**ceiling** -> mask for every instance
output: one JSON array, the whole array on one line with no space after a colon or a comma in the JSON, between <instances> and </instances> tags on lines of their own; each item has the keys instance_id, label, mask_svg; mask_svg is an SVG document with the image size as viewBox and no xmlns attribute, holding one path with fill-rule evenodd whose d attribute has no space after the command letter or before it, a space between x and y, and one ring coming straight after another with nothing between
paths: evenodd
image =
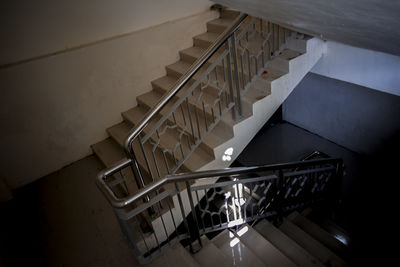
<instances>
[{"instance_id":1,"label":"ceiling","mask_svg":"<svg viewBox=\"0 0 400 267\"><path fill-rule=\"evenodd\" d=\"M380 51L400 56L400 1L396 0L284 0L213 0L213 1L235 9L240 10L253 16L261 17L268 20L296 30L326 39L368 49Z\"/></svg>"}]
</instances>

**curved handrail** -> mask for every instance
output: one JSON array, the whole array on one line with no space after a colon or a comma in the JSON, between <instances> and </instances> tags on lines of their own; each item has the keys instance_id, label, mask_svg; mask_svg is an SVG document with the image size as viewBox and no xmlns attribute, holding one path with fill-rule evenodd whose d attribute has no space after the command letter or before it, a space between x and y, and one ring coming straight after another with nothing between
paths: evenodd
<instances>
[{"instance_id":1,"label":"curved handrail","mask_svg":"<svg viewBox=\"0 0 400 267\"><path fill-rule=\"evenodd\" d=\"M144 117L129 133L125 141L124 145L126 153L130 157L134 156L133 148L132 147L132 143L138 136L148 124L153 117L171 100L196 73L214 54L223 44L242 24L248 16L247 14L241 13L235 20L232 24L232 26L225 30L215 41L204 53L200 58L198 58L181 78L179 78L170 91L161 98L154 107L147 112Z\"/></svg>"},{"instance_id":2,"label":"curved handrail","mask_svg":"<svg viewBox=\"0 0 400 267\"><path fill-rule=\"evenodd\" d=\"M163 185L169 183L188 181L204 178L218 177L220 176L235 175L252 172L263 172L278 169L288 169L309 166L316 164L325 164L341 162L343 159L335 158L328 158L326 159L316 159L305 161L299 161L287 163L248 167L240 167L211 170L177 174L169 175L162 179L156 182L154 182L141 189L134 195L123 198L117 198L112 190L105 184L105 179L120 169L126 167L131 163L131 159L126 159L112 167L105 170L99 174L96 181L98 186L113 207L120 208L124 207L134 202L139 199L146 197L150 193L158 189Z\"/></svg>"}]
</instances>

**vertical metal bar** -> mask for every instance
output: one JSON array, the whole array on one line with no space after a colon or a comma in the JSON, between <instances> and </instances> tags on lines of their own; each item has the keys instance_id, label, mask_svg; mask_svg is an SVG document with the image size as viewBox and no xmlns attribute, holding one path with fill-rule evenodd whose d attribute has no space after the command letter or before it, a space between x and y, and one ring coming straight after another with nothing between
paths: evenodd
<instances>
[{"instance_id":1,"label":"vertical metal bar","mask_svg":"<svg viewBox=\"0 0 400 267\"><path fill-rule=\"evenodd\" d=\"M138 137L138 141L143 155L144 157L145 163L150 175L151 175L152 182L154 182L155 178L154 180L154 175L150 167L149 162L147 158L147 156L144 149L142 141L140 135Z\"/></svg>"},{"instance_id":2,"label":"vertical metal bar","mask_svg":"<svg viewBox=\"0 0 400 267\"><path fill-rule=\"evenodd\" d=\"M188 116L189 120L192 133L193 143L196 143L195 138L194 128L193 125L191 116L190 111L189 102L187 97L185 100L188 113Z\"/></svg>"},{"instance_id":3,"label":"vertical metal bar","mask_svg":"<svg viewBox=\"0 0 400 267\"><path fill-rule=\"evenodd\" d=\"M225 42L226 48L229 52L227 56L227 69L228 79L228 83L230 98L231 103L235 103L234 95L233 82L232 76L231 61L231 50L229 40L228 40ZM233 120L237 120L236 119L235 105L232 109L232 114ZM231 39L234 43L234 39L232 38ZM226 102L228 103L228 101ZM227 105L228 108L228 104Z\"/></svg>"},{"instance_id":4,"label":"vertical metal bar","mask_svg":"<svg viewBox=\"0 0 400 267\"><path fill-rule=\"evenodd\" d=\"M207 115L206 113L204 101L202 101L203 114L204 118L205 127L206 133L208 132L208 128Z\"/></svg>"},{"instance_id":5,"label":"vertical metal bar","mask_svg":"<svg viewBox=\"0 0 400 267\"><path fill-rule=\"evenodd\" d=\"M168 244L170 244L170 242L167 230L166 229L165 223L162 215L160 207L161 207L161 205L160 201L158 202L159 206L158 207L156 203L156 207L157 206L159 216L162 222L162 223L166 237Z\"/></svg>"},{"instance_id":6,"label":"vertical metal bar","mask_svg":"<svg viewBox=\"0 0 400 267\"><path fill-rule=\"evenodd\" d=\"M179 236L176 224L175 219L173 215L173 214L170 203L169 199L167 199L167 203L170 213L171 217L174 227L175 231L177 235L178 236Z\"/></svg>"},{"instance_id":7,"label":"vertical metal bar","mask_svg":"<svg viewBox=\"0 0 400 267\"><path fill-rule=\"evenodd\" d=\"M199 196L198 193L198 192L199 191L195 190L196 197L198 204L199 209L202 210L202 209ZM202 212L201 217L203 227L203 231L204 233L206 232L205 228L204 213L205 212Z\"/></svg>"},{"instance_id":8,"label":"vertical metal bar","mask_svg":"<svg viewBox=\"0 0 400 267\"><path fill-rule=\"evenodd\" d=\"M185 213L183 204L181 195L180 194L179 188L177 183L175 181L175 187L177 194L177 196L181 212L181 213L183 220L184 225L186 229L188 235L190 236L190 232L187 221ZM194 252L191 241L189 244L191 252Z\"/></svg>"},{"instance_id":9,"label":"vertical metal bar","mask_svg":"<svg viewBox=\"0 0 400 267\"><path fill-rule=\"evenodd\" d=\"M234 62L234 72L236 80L236 91L237 105L237 109L239 117L239 118L242 117L241 95L239 81L238 64L237 60L238 60L237 56L236 45L236 34L234 33L231 38L232 42L232 54Z\"/></svg>"},{"instance_id":10,"label":"vertical metal bar","mask_svg":"<svg viewBox=\"0 0 400 267\"><path fill-rule=\"evenodd\" d=\"M206 189L204 189L205 198L207 203L207 206L209 206L209 200L208 198ZM214 229L214 224L212 215L210 213L211 224L211 228Z\"/></svg>"},{"instance_id":11,"label":"vertical metal bar","mask_svg":"<svg viewBox=\"0 0 400 267\"><path fill-rule=\"evenodd\" d=\"M195 207L193 202L192 193L189 181L185 181L189 200L189 201L192 213L193 219L195 221L196 227L196 234L195 232L200 247L202 247L202 243L201 238L199 231L199 227L196 212Z\"/></svg>"}]
</instances>

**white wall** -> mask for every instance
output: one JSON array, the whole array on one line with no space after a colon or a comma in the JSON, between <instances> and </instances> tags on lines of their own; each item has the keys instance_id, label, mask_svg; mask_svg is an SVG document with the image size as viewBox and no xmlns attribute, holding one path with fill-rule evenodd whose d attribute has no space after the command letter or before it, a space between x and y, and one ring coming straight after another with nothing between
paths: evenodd
<instances>
[{"instance_id":1,"label":"white wall","mask_svg":"<svg viewBox=\"0 0 400 267\"><path fill-rule=\"evenodd\" d=\"M115 1L103 0L42 0L36 1L19 0L15 1L5 1L2 5L0 11L0 35L2 39L0 46L0 66L52 53L63 51L102 40L142 29L180 18L200 13L207 10L212 3L207 0L170 0L166 1L160 0L119 0Z\"/></svg>"},{"instance_id":2,"label":"white wall","mask_svg":"<svg viewBox=\"0 0 400 267\"><path fill-rule=\"evenodd\" d=\"M322 58L314 67L311 72L321 75L374 89L388 93L400 96L400 57L389 54L351 46L335 42L329 41L326 44L326 51Z\"/></svg>"},{"instance_id":3,"label":"white wall","mask_svg":"<svg viewBox=\"0 0 400 267\"><path fill-rule=\"evenodd\" d=\"M12 15L1 9L7 16L1 18L9 28L17 21L21 19L19 27L2 29L2 33L9 32L2 45L8 46L10 54L2 54L2 62L13 62L90 41L95 43L53 55L31 60L13 65L0 67L1 94L0 103L0 119L1 123L0 140L0 174L11 188L19 187L86 156L91 153L90 146L106 137L105 129L121 120L120 113L136 105L135 97L151 89L150 81L166 74L164 66L178 60L178 50L192 46L192 36L206 31L206 22L217 17L217 12L205 11L209 1L169 1L168 5L162 1L158 1L143 1L99 1L95 2L61 1L55 3L48 1L42 4L25 1L20 7L22 12ZM23 19L22 9L29 14L28 20ZM122 36L121 33L141 28L142 29ZM107 40L98 42L98 38Z\"/></svg>"}]
</instances>

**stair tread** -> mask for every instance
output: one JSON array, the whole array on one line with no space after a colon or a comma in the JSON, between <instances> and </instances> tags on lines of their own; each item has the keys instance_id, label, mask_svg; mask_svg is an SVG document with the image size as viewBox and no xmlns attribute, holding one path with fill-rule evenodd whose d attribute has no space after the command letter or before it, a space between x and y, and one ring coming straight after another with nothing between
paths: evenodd
<instances>
[{"instance_id":1,"label":"stair tread","mask_svg":"<svg viewBox=\"0 0 400 267\"><path fill-rule=\"evenodd\" d=\"M209 32L213 32L222 33L227 27L231 25L234 20L230 18L218 18L207 22L207 29Z\"/></svg>"},{"instance_id":2,"label":"stair tread","mask_svg":"<svg viewBox=\"0 0 400 267\"><path fill-rule=\"evenodd\" d=\"M148 170L145 159L138 142L133 142L133 147L136 152L135 155L139 165L143 167L143 170L147 173L143 173L143 174L147 184L153 180L157 180L164 177L164 175L159 176L156 168L154 164L150 164L150 170ZM113 139L119 144L124 144L125 139L128 133L132 126L127 121L123 121L123 122L107 129L108 132ZM164 163L164 159L161 150L157 149L154 154L156 160L158 164L160 173L163 174L169 173L168 172ZM144 149L148 158L150 153L151 155L152 147L147 141L144 145ZM150 176L152 172L153 176Z\"/></svg>"},{"instance_id":3,"label":"stair tread","mask_svg":"<svg viewBox=\"0 0 400 267\"><path fill-rule=\"evenodd\" d=\"M108 138L91 146L96 155L105 166L106 167L110 167L117 162L121 160L126 157L125 153L121 146L119 146L112 138ZM129 169L123 169L122 172L125 178L126 184L130 192L137 192L138 188L132 173ZM118 179L120 178L120 174L116 174L114 178Z\"/></svg>"},{"instance_id":4,"label":"stair tread","mask_svg":"<svg viewBox=\"0 0 400 267\"><path fill-rule=\"evenodd\" d=\"M269 66L262 72L260 77L265 80L271 82L287 74L289 72L281 70L274 68L270 66Z\"/></svg>"},{"instance_id":5,"label":"stair tread","mask_svg":"<svg viewBox=\"0 0 400 267\"><path fill-rule=\"evenodd\" d=\"M300 267L307 267L311 266L320 267L325 266L317 259L308 252L293 240L287 236L281 231L266 220L261 220L254 228L257 232L267 239L277 248L284 254Z\"/></svg>"},{"instance_id":6,"label":"stair tread","mask_svg":"<svg viewBox=\"0 0 400 267\"><path fill-rule=\"evenodd\" d=\"M187 70L191 67L191 63L184 61L180 60L172 64L166 66L167 72L172 70L173 71L179 74L179 76L180 76L186 73Z\"/></svg>"},{"instance_id":7,"label":"stair tread","mask_svg":"<svg viewBox=\"0 0 400 267\"><path fill-rule=\"evenodd\" d=\"M231 261L231 266L265 266L263 262L244 244L240 240L227 230L225 230L217 236L212 239L212 244L213 243L224 253L228 256Z\"/></svg>"},{"instance_id":8,"label":"stair tread","mask_svg":"<svg viewBox=\"0 0 400 267\"><path fill-rule=\"evenodd\" d=\"M250 226L247 224L234 234L240 239L241 243L242 242L257 255L259 259L260 259L268 266L288 266L295 267L296 265L276 248L275 246L262 236Z\"/></svg>"},{"instance_id":9,"label":"stair tread","mask_svg":"<svg viewBox=\"0 0 400 267\"><path fill-rule=\"evenodd\" d=\"M140 95L137 98L138 105L145 105L145 107L151 108L155 106L162 97L164 95L163 93L156 90L152 90L148 92Z\"/></svg>"},{"instance_id":10,"label":"stair tread","mask_svg":"<svg viewBox=\"0 0 400 267\"><path fill-rule=\"evenodd\" d=\"M132 128L134 126L130 124L125 121L122 122L117 124L116 124L108 128L107 127L107 131L121 147L124 147L124 143L129 132Z\"/></svg>"},{"instance_id":11,"label":"stair tread","mask_svg":"<svg viewBox=\"0 0 400 267\"><path fill-rule=\"evenodd\" d=\"M330 250L309 235L289 220L288 219L284 219L282 224L280 228L284 233L294 240L311 254L321 261L324 265L329 266L347 266L347 264L340 258Z\"/></svg>"},{"instance_id":12,"label":"stair tread","mask_svg":"<svg viewBox=\"0 0 400 267\"><path fill-rule=\"evenodd\" d=\"M210 32L207 32L203 33L193 37L195 45L195 46L199 46L200 45L196 45L196 40L198 40L205 44L204 47L208 47L210 45L217 39L220 34L218 33Z\"/></svg>"},{"instance_id":13,"label":"stair tread","mask_svg":"<svg viewBox=\"0 0 400 267\"><path fill-rule=\"evenodd\" d=\"M290 49L286 48L281 51L278 56L279 58L287 60L291 60L297 57L302 55L303 53Z\"/></svg>"},{"instance_id":14,"label":"stair tread","mask_svg":"<svg viewBox=\"0 0 400 267\"><path fill-rule=\"evenodd\" d=\"M318 241L320 242L339 256L343 257L347 255L347 250L346 246L326 231L317 225L300 214L296 212L296 216L291 221Z\"/></svg>"},{"instance_id":15,"label":"stair tread","mask_svg":"<svg viewBox=\"0 0 400 267\"><path fill-rule=\"evenodd\" d=\"M229 259L226 255L215 246L212 242L208 242L200 251L193 255L194 259L198 262L200 266L205 267L213 267L211 266L220 267L229 265L230 260Z\"/></svg>"},{"instance_id":16,"label":"stair tread","mask_svg":"<svg viewBox=\"0 0 400 267\"><path fill-rule=\"evenodd\" d=\"M152 262L148 264L146 264L146 266L153 267L158 267L162 266L169 267L176 267L174 266L181 267L198 267L200 266L185 248L184 248L179 242L174 245L168 249L161 255Z\"/></svg>"},{"instance_id":17,"label":"stair tread","mask_svg":"<svg viewBox=\"0 0 400 267\"><path fill-rule=\"evenodd\" d=\"M164 91L169 91L174 86L178 79L177 77L171 76L166 75L152 81L151 83L153 86L153 88L157 87L158 88L166 90Z\"/></svg>"},{"instance_id":18,"label":"stair tread","mask_svg":"<svg viewBox=\"0 0 400 267\"><path fill-rule=\"evenodd\" d=\"M222 10L221 14L221 18L228 18L233 19L237 17L239 14L240 16L240 11L233 10L227 9L223 9L225 10Z\"/></svg>"},{"instance_id":19,"label":"stair tread","mask_svg":"<svg viewBox=\"0 0 400 267\"><path fill-rule=\"evenodd\" d=\"M126 155L123 150L121 146L118 145L115 141L110 138L107 138L91 146L94 152L105 166L108 167L112 166L115 162L119 161L125 157L126 157Z\"/></svg>"}]
</instances>

